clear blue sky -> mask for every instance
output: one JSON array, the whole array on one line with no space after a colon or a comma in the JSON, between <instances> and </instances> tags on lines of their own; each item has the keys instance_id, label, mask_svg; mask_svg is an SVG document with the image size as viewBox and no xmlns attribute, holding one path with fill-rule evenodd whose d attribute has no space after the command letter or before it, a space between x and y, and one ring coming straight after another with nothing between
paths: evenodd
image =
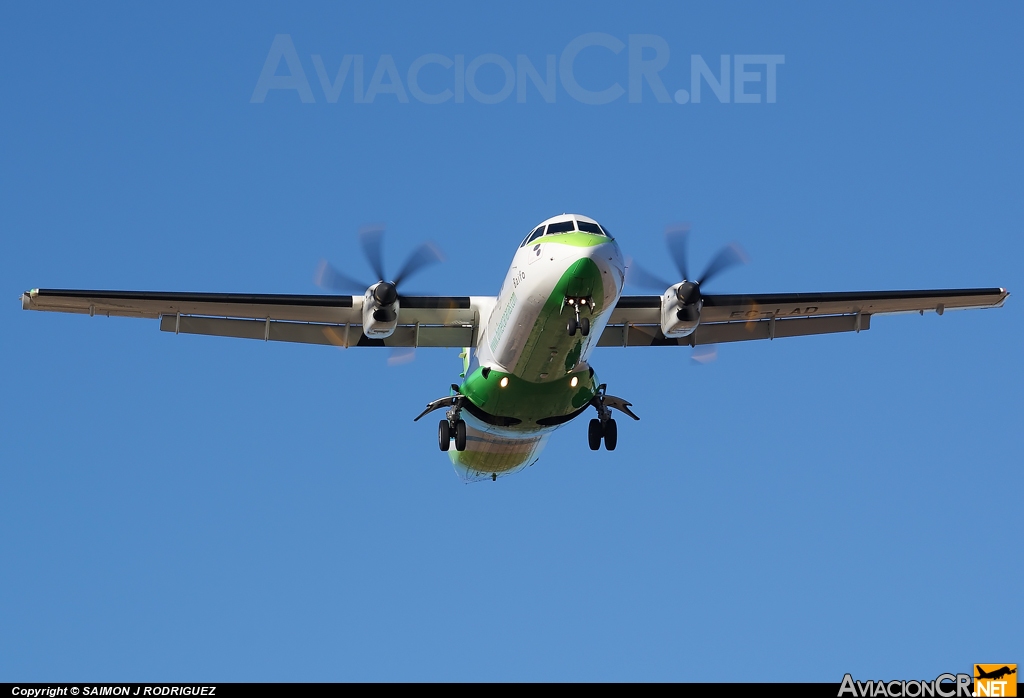
<instances>
[{"instance_id":1,"label":"clear blue sky","mask_svg":"<svg viewBox=\"0 0 1024 698\"><path fill-rule=\"evenodd\" d=\"M0 680L355 680L359 679L840 680L845 671L861 678L927 678L982 662L1024 662L1021 542L1022 305L1017 294L1000 310L878 318L868 333L725 345L714 364L696 365L683 349L600 349L592 361L612 392L631 400L643 421L621 425L618 451L591 453L584 419L557 432L537 466L497 482L463 486L435 444L435 422L411 419L459 375L456 350L421 350L413 363L390 368L380 352L161 334L155 322L22 312L17 296L30 287L311 293L313 269L322 256L357 275L367 271L354 242L359 225L384 220L391 268L421 239L437 240L449 261L417 278L410 292L496 294L517 243L536 222L567 210L593 216L613 230L626 253L667 275L661 232L673 220L694 223L693 258L702 262L729 239L742 241L753 262L715 280L713 292L817 291L993 286L1024 294L1021 4L636 4L610 11L588 3L487 8L473 2L443 10L401 5L84 6L4 3L0 81L0 282ZM363 55L364 91L383 55L391 56L405 91L409 68L420 56L501 56L515 70L522 54L546 77L546 61L590 31L610 35L626 48L585 47L573 65L573 79L590 92L618 85L627 93L606 105L583 104L558 81L553 104L527 79L525 98L484 105L469 92L437 105L384 92L355 104L351 72L335 103L327 101L313 55L332 81L345 55ZM661 103L648 83L629 101L629 35L659 36L671 57L659 74L669 96L689 87L692 54L718 75L722 56L778 55L776 102L768 104L765 67L743 89L761 103L722 103L704 83L701 103ZM251 101L272 43L289 34L313 101L282 88ZM424 93L454 89L454 69L432 62L419 73ZM477 95L497 94L506 78L494 58L475 72Z\"/></svg>"}]
</instances>

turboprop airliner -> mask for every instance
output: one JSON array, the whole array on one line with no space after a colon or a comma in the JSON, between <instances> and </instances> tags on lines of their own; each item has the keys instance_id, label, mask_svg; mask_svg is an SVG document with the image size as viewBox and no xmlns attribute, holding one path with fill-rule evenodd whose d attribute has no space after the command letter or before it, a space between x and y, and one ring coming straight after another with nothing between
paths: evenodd
<instances>
[{"instance_id":1,"label":"turboprop airliner","mask_svg":"<svg viewBox=\"0 0 1024 698\"><path fill-rule=\"evenodd\" d=\"M627 400L609 394L590 362L595 349L603 347L699 346L730 342L869 330L873 315L1001 307L1009 294L1004 288L812 293L719 295L703 293L703 286L722 270L744 260L738 246L725 247L696 279L688 275L685 227L666 232L669 251L681 278L673 284L630 264L630 283L658 288L660 295L623 295L627 266L617 242L603 225L585 215L565 214L548 219L531 230L519 245L498 296L425 296L399 294L400 283L441 256L428 242L415 250L399 273L388 281L381 262L382 230L372 228L361 233L363 247L378 280L371 284L361 283L324 263L318 275L322 288L350 289L359 295L270 295L34 289L22 294L23 309L158 319L160 329L166 332L353 347L461 347L462 380L441 397L428 403L416 420L432 412L445 410L438 426L438 443L464 481L494 480L534 464L553 431L593 409L588 431L588 448L615 450L618 436L615 412L639 420Z\"/></svg>"}]
</instances>

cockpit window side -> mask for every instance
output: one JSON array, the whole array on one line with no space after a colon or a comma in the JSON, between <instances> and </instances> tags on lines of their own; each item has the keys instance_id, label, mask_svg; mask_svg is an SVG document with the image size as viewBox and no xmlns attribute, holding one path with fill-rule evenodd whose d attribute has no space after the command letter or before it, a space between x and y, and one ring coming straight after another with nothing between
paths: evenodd
<instances>
[{"instance_id":1,"label":"cockpit window side","mask_svg":"<svg viewBox=\"0 0 1024 698\"><path fill-rule=\"evenodd\" d=\"M604 232L598 224L584 221L577 221L577 225L580 231L593 234L605 236Z\"/></svg>"},{"instance_id":2,"label":"cockpit window side","mask_svg":"<svg viewBox=\"0 0 1024 698\"><path fill-rule=\"evenodd\" d=\"M523 241L520 246L520 248L524 247L530 242L531 242L538 237L543 234L544 228L543 224L534 229Z\"/></svg>"}]
</instances>

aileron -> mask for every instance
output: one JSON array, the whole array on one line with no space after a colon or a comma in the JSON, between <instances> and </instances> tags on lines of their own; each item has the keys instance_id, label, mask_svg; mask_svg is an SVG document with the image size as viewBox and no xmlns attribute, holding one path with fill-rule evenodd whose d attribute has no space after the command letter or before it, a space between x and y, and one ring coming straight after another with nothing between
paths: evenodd
<instances>
[{"instance_id":1,"label":"aileron","mask_svg":"<svg viewBox=\"0 0 1024 698\"><path fill-rule=\"evenodd\" d=\"M752 319L855 314L883 314L907 312L938 311L957 309L1000 307L1008 294L1004 288L981 288L977 289L951 289L929 290L770 294L751 294L705 295L702 317L705 322L727 322Z\"/></svg>"}]
</instances>

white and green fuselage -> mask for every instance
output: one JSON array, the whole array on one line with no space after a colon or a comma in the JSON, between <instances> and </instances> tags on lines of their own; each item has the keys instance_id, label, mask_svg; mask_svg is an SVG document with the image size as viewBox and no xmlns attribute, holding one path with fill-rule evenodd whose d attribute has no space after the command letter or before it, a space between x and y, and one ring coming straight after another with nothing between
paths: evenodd
<instances>
[{"instance_id":1,"label":"white and green fuselage","mask_svg":"<svg viewBox=\"0 0 1024 698\"><path fill-rule=\"evenodd\" d=\"M461 415L467 424L467 443L464 451L449 450L454 467L465 480L473 480L509 474L534 463L553 430L586 411L599 383L588 361L623 290L624 262L617 243L590 219L582 216L564 215L547 220L520 245L490 316L479 335L475 355L459 391L468 398ZM591 325L587 336L578 331L571 335L566 328L578 309ZM546 229L572 228L566 232L543 233Z\"/></svg>"}]
</instances>

